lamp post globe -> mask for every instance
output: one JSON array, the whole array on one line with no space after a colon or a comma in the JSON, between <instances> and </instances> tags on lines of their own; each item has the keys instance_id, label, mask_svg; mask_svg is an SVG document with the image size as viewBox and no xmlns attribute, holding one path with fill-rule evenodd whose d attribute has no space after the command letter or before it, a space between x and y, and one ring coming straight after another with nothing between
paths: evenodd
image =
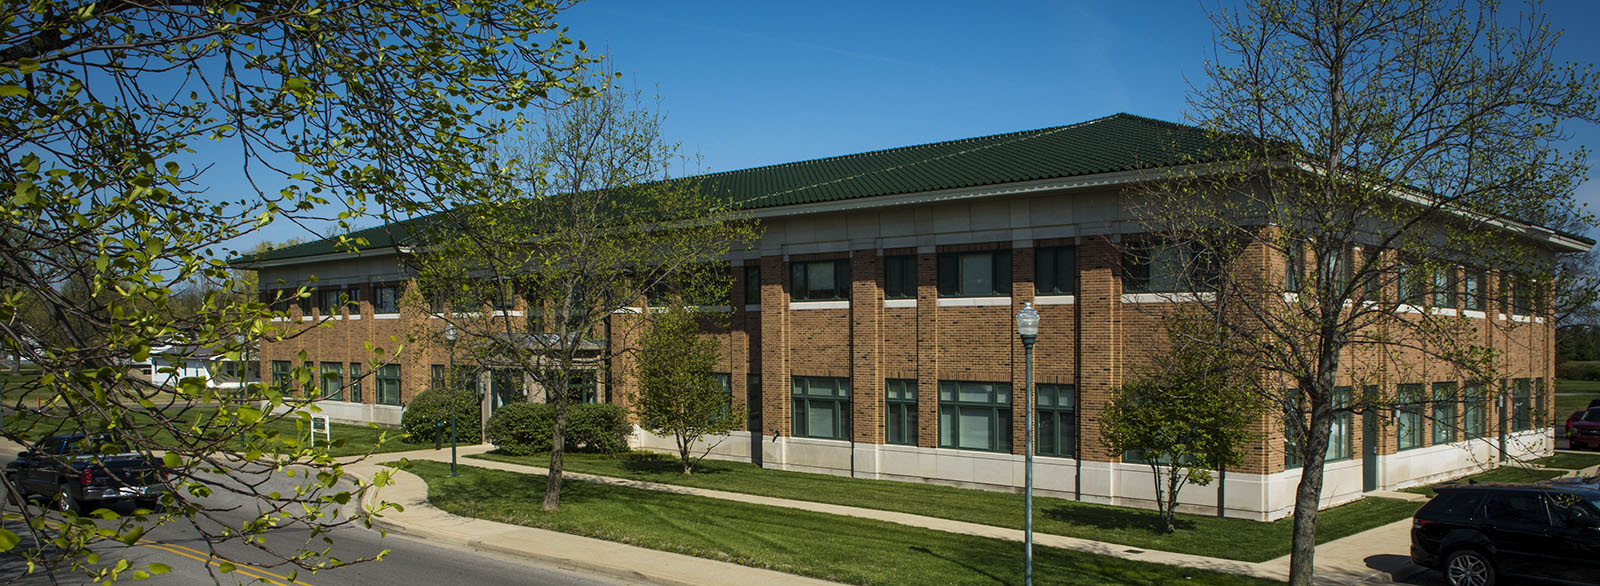
<instances>
[{"instance_id":1,"label":"lamp post globe","mask_svg":"<svg viewBox=\"0 0 1600 586\"><path fill-rule=\"evenodd\" d=\"M1030 303L1024 303L1024 307L1016 316L1016 327L1025 351L1025 491L1025 584L1031 586L1033 574L1032 552L1033 538L1032 522L1033 518L1033 466L1034 444L1033 432L1034 426L1033 356L1033 346L1036 340L1040 316Z\"/></svg>"}]
</instances>

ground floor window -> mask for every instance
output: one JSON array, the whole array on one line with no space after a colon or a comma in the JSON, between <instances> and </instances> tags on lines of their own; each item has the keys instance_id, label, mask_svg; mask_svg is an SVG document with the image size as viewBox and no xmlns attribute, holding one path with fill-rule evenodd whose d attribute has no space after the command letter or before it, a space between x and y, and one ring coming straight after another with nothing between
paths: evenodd
<instances>
[{"instance_id":1,"label":"ground floor window","mask_svg":"<svg viewBox=\"0 0 1600 586\"><path fill-rule=\"evenodd\" d=\"M1037 411L1037 437L1035 447L1036 453L1042 455L1077 458L1077 433L1076 408L1077 398L1074 385L1060 384L1037 384L1035 388Z\"/></svg>"},{"instance_id":2,"label":"ground floor window","mask_svg":"<svg viewBox=\"0 0 1600 586\"><path fill-rule=\"evenodd\" d=\"M597 379L594 372L585 370L586 371L576 371L569 374L566 390L569 403L595 403L599 402Z\"/></svg>"},{"instance_id":3,"label":"ground floor window","mask_svg":"<svg viewBox=\"0 0 1600 586\"><path fill-rule=\"evenodd\" d=\"M1423 413L1423 392L1421 384L1400 384L1398 388L1397 416L1398 450L1404 450L1424 447L1426 440Z\"/></svg>"},{"instance_id":4,"label":"ground floor window","mask_svg":"<svg viewBox=\"0 0 1600 586\"><path fill-rule=\"evenodd\" d=\"M271 368L272 384L279 389L280 392L287 392L292 378L292 367L290 361L276 360L271 362Z\"/></svg>"},{"instance_id":5,"label":"ground floor window","mask_svg":"<svg viewBox=\"0 0 1600 586\"><path fill-rule=\"evenodd\" d=\"M343 385L342 376L343 364L335 362L322 362L320 366L320 383L321 395L323 399L338 400L343 400Z\"/></svg>"},{"instance_id":6,"label":"ground floor window","mask_svg":"<svg viewBox=\"0 0 1600 586\"><path fill-rule=\"evenodd\" d=\"M1486 432L1487 399L1481 384L1470 382L1463 385L1463 402L1462 425L1464 439L1471 439L1483 437Z\"/></svg>"},{"instance_id":7,"label":"ground floor window","mask_svg":"<svg viewBox=\"0 0 1600 586\"><path fill-rule=\"evenodd\" d=\"M840 377L793 376L792 381L792 434L796 436L826 439L846 439L848 430L849 396L849 379Z\"/></svg>"},{"instance_id":8,"label":"ground floor window","mask_svg":"<svg viewBox=\"0 0 1600 586\"><path fill-rule=\"evenodd\" d=\"M917 444L917 402L916 391L917 381L913 379L889 379L885 381L886 393L886 442L890 444L913 445Z\"/></svg>"},{"instance_id":9,"label":"ground floor window","mask_svg":"<svg viewBox=\"0 0 1600 586\"><path fill-rule=\"evenodd\" d=\"M1525 431L1532 428L1532 418L1531 383L1530 379L1515 379L1512 394L1512 431Z\"/></svg>"},{"instance_id":10,"label":"ground floor window","mask_svg":"<svg viewBox=\"0 0 1600 586\"><path fill-rule=\"evenodd\" d=\"M1353 389L1349 387L1336 387L1332 398L1334 414L1330 426L1327 446L1325 452L1325 463L1346 460L1352 457L1354 449L1353 416L1349 410L1353 400ZM1304 466L1300 445L1300 426L1294 425L1292 421L1285 421L1285 469L1299 468ZM1299 409L1295 415L1304 417L1304 409Z\"/></svg>"},{"instance_id":11,"label":"ground floor window","mask_svg":"<svg viewBox=\"0 0 1600 586\"><path fill-rule=\"evenodd\" d=\"M526 392L521 371L509 369L493 369L490 374L491 412L507 404L524 401L526 400Z\"/></svg>"},{"instance_id":12,"label":"ground floor window","mask_svg":"<svg viewBox=\"0 0 1600 586\"><path fill-rule=\"evenodd\" d=\"M364 401L362 383L363 364L359 362L351 362L349 366L350 382L349 387L351 396L350 401L359 403Z\"/></svg>"},{"instance_id":13,"label":"ground floor window","mask_svg":"<svg viewBox=\"0 0 1600 586\"><path fill-rule=\"evenodd\" d=\"M1433 404L1432 408L1433 430L1432 438L1435 445L1450 443L1456 441L1456 415L1458 398L1457 393L1456 382L1439 382L1433 384Z\"/></svg>"},{"instance_id":14,"label":"ground floor window","mask_svg":"<svg viewBox=\"0 0 1600 586\"><path fill-rule=\"evenodd\" d=\"M1011 427L1010 384L998 382L939 381L939 447L993 451L1006 451L1011 444Z\"/></svg>"},{"instance_id":15,"label":"ground floor window","mask_svg":"<svg viewBox=\"0 0 1600 586\"><path fill-rule=\"evenodd\" d=\"M397 406L401 405L401 366L394 364L388 364L379 368L376 375L377 389L377 400L378 404Z\"/></svg>"}]
</instances>

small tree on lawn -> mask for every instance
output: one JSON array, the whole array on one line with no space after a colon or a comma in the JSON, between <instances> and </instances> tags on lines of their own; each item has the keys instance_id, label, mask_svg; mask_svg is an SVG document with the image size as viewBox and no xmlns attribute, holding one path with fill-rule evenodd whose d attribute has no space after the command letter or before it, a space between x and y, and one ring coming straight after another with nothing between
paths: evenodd
<instances>
[{"instance_id":1,"label":"small tree on lawn","mask_svg":"<svg viewBox=\"0 0 1600 586\"><path fill-rule=\"evenodd\" d=\"M637 368L641 389L638 397L637 410L642 427L656 434L673 435L684 474L691 474L695 464L721 441L711 444L696 456L695 447L704 437L728 433L742 417L732 409L730 392L712 374L718 355L717 341L700 335L705 321L715 319L715 314L698 313L680 304L674 304L651 325L644 338Z\"/></svg>"},{"instance_id":2,"label":"small tree on lawn","mask_svg":"<svg viewBox=\"0 0 1600 586\"><path fill-rule=\"evenodd\" d=\"M1213 480L1212 471L1242 464L1243 447L1256 438L1250 427L1258 415L1254 405L1257 401L1247 355L1226 341L1220 331L1194 316L1180 315L1168 319L1167 327L1172 349L1154 367L1114 391L1101 420L1102 439L1108 448L1117 452L1136 452L1151 468L1163 532L1175 531L1175 512L1181 490L1188 484L1207 485Z\"/></svg>"}]
</instances>

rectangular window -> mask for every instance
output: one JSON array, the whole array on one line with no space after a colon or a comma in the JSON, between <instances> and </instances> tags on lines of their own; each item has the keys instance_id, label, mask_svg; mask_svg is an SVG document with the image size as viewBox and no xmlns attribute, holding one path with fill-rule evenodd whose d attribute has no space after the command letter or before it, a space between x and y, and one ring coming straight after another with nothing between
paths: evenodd
<instances>
[{"instance_id":1,"label":"rectangular window","mask_svg":"<svg viewBox=\"0 0 1600 586\"><path fill-rule=\"evenodd\" d=\"M429 389L446 389L446 374L445 365L441 364L433 364L430 368L430 382Z\"/></svg>"},{"instance_id":2,"label":"rectangular window","mask_svg":"<svg viewBox=\"0 0 1600 586\"><path fill-rule=\"evenodd\" d=\"M1349 387L1336 387L1333 399L1335 412L1330 431L1329 441L1325 455L1326 461L1330 462L1346 460L1352 457L1354 444L1353 423L1353 416L1350 410L1353 400L1353 390Z\"/></svg>"},{"instance_id":3,"label":"rectangular window","mask_svg":"<svg viewBox=\"0 0 1600 586\"><path fill-rule=\"evenodd\" d=\"M946 253L938 255L937 279L939 296L944 297L971 297L1006 296L1011 294L1011 254L1009 250L960 253Z\"/></svg>"},{"instance_id":4,"label":"rectangular window","mask_svg":"<svg viewBox=\"0 0 1600 586\"><path fill-rule=\"evenodd\" d=\"M1041 383L1035 385L1037 419L1035 452L1039 455L1076 458L1078 445L1076 412L1077 396L1074 385Z\"/></svg>"},{"instance_id":5,"label":"rectangular window","mask_svg":"<svg viewBox=\"0 0 1600 586\"><path fill-rule=\"evenodd\" d=\"M917 445L917 381L913 379L889 379L885 381L886 395L886 442L890 444L907 445Z\"/></svg>"},{"instance_id":6,"label":"rectangular window","mask_svg":"<svg viewBox=\"0 0 1600 586\"><path fill-rule=\"evenodd\" d=\"M955 381L941 380L939 384L939 447L993 451L1008 451L1011 443L1010 383Z\"/></svg>"},{"instance_id":7,"label":"rectangular window","mask_svg":"<svg viewBox=\"0 0 1600 586\"><path fill-rule=\"evenodd\" d=\"M761 303L761 294L760 269L759 265L746 265L743 272L744 280L744 290L745 298L744 303L750 305L757 305Z\"/></svg>"},{"instance_id":8,"label":"rectangular window","mask_svg":"<svg viewBox=\"0 0 1600 586\"><path fill-rule=\"evenodd\" d=\"M844 300L849 298L851 279L848 260L828 260L821 261L795 262L791 264L791 300L796 301Z\"/></svg>"},{"instance_id":9,"label":"rectangular window","mask_svg":"<svg viewBox=\"0 0 1600 586\"><path fill-rule=\"evenodd\" d=\"M1456 271L1454 267L1441 267L1433 271L1432 294L1432 302L1434 307L1451 308L1456 307L1456 300L1457 282Z\"/></svg>"},{"instance_id":10,"label":"rectangular window","mask_svg":"<svg viewBox=\"0 0 1600 586\"><path fill-rule=\"evenodd\" d=\"M1518 432L1527 430L1532 428L1532 421L1531 380L1525 379L1515 379L1512 395L1512 430Z\"/></svg>"},{"instance_id":11,"label":"rectangular window","mask_svg":"<svg viewBox=\"0 0 1600 586\"><path fill-rule=\"evenodd\" d=\"M1482 438L1486 432L1487 398L1480 383L1474 382L1468 382L1463 385L1463 415L1462 424L1464 439Z\"/></svg>"},{"instance_id":12,"label":"rectangular window","mask_svg":"<svg viewBox=\"0 0 1600 586\"><path fill-rule=\"evenodd\" d=\"M1423 384L1400 384L1397 390L1397 416L1398 450L1404 450L1424 447L1426 440L1423 411Z\"/></svg>"},{"instance_id":13,"label":"rectangular window","mask_svg":"<svg viewBox=\"0 0 1600 586\"><path fill-rule=\"evenodd\" d=\"M490 407L492 411L508 404L526 401L526 393L521 372L513 369L492 369L490 375Z\"/></svg>"},{"instance_id":14,"label":"rectangular window","mask_svg":"<svg viewBox=\"0 0 1600 586\"><path fill-rule=\"evenodd\" d=\"M1285 254L1285 290L1288 292L1299 293L1303 285L1305 269L1304 246L1302 242L1296 241L1288 245Z\"/></svg>"},{"instance_id":15,"label":"rectangular window","mask_svg":"<svg viewBox=\"0 0 1600 586\"><path fill-rule=\"evenodd\" d=\"M292 367L290 361L274 360L271 364L271 368L272 384L281 392L287 393L292 382Z\"/></svg>"},{"instance_id":16,"label":"rectangular window","mask_svg":"<svg viewBox=\"0 0 1600 586\"><path fill-rule=\"evenodd\" d=\"M572 403L599 403L598 386L595 371L582 371L573 373L569 377L569 381L567 385L568 401Z\"/></svg>"},{"instance_id":17,"label":"rectangular window","mask_svg":"<svg viewBox=\"0 0 1600 586\"><path fill-rule=\"evenodd\" d=\"M1528 279L1514 276L1511 286L1511 298L1510 303L1512 313L1516 315L1533 315L1533 285Z\"/></svg>"},{"instance_id":18,"label":"rectangular window","mask_svg":"<svg viewBox=\"0 0 1600 586\"><path fill-rule=\"evenodd\" d=\"M342 386L343 364L335 362L321 362L320 367L320 386L322 399L343 400Z\"/></svg>"},{"instance_id":19,"label":"rectangular window","mask_svg":"<svg viewBox=\"0 0 1600 586\"><path fill-rule=\"evenodd\" d=\"M886 299L911 299L917 297L917 257L913 255L886 256L884 260L885 274L884 295Z\"/></svg>"},{"instance_id":20,"label":"rectangular window","mask_svg":"<svg viewBox=\"0 0 1600 586\"><path fill-rule=\"evenodd\" d=\"M794 376L792 380L792 397L793 403L792 426L794 436L827 439L844 439L848 438L849 410L849 378Z\"/></svg>"},{"instance_id":21,"label":"rectangular window","mask_svg":"<svg viewBox=\"0 0 1600 586\"><path fill-rule=\"evenodd\" d=\"M305 296L296 295L295 302L299 309L302 317L308 317L313 315L312 309L314 305L313 301L316 294L316 289L308 290Z\"/></svg>"},{"instance_id":22,"label":"rectangular window","mask_svg":"<svg viewBox=\"0 0 1600 586\"><path fill-rule=\"evenodd\" d=\"M1404 261L1396 267L1397 279L1398 299L1401 303L1420 306L1428 299L1426 293L1429 285L1427 271L1419 264Z\"/></svg>"},{"instance_id":23,"label":"rectangular window","mask_svg":"<svg viewBox=\"0 0 1600 586\"><path fill-rule=\"evenodd\" d=\"M1059 247L1036 248L1035 253L1035 273L1036 295L1064 295L1076 293L1077 277L1075 247L1063 246Z\"/></svg>"},{"instance_id":24,"label":"rectangular window","mask_svg":"<svg viewBox=\"0 0 1600 586\"><path fill-rule=\"evenodd\" d=\"M351 362L349 365L350 385L349 383L350 395L350 401L360 403L364 401L362 383L363 365L359 362Z\"/></svg>"},{"instance_id":25,"label":"rectangular window","mask_svg":"<svg viewBox=\"0 0 1600 586\"><path fill-rule=\"evenodd\" d=\"M717 381L725 396L723 404L723 411L722 415L725 417L732 413L732 401L733 393L731 373L712 373L712 377Z\"/></svg>"},{"instance_id":26,"label":"rectangular window","mask_svg":"<svg viewBox=\"0 0 1600 586\"><path fill-rule=\"evenodd\" d=\"M322 316L332 316L337 315L340 308L344 297L344 291L333 288L319 288L316 295L317 299L317 308Z\"/></svg>"},{"instance_id":27,"label":"rectangular window","mask_svg":"<svg viewBox=\"0 0 1600 586\"><path fill-rule=\"evenodd\" d=\"M1213 255L1200 252L1193 246L1180 246L1176 245L1160 246L1146 244L1131 246L1123 255L1123 285L1125 293L1162 293L1208 291L1214 290L1219 269Z\"/></svg>"},{"instance_id":28,"label":"rectangular window","mask_svg":"<svg viewBox=\"0 0 1600 586\"><path fill-rule=\"evenodd\" d=\"M1465 269L1461 285L1461 293L1464 310L1484 311L1486 307L1484 289L1486 280L1484 271L1473 269Z\"/></svg>"},{"instance_id":29,"label":"rectangular window","mask_svg":"<svg viewBox=\"0 0 1600 586\"><path fill-rule=\"evenodd\" d=\"M1450 443L1456 441L1456 419L1458 396L1455 382L1439 382L1433 384L1432 424L1433 428L1432 438L1435 445Z\"/></svg>"},{"instance_id":30,"label":"rectangular window","mask_svg":"<svg viewBox=\"0 0 1600 586\"><path fill-rule=\"evenodd\" d=\"M388 364L379 368L376 375L377 389L377 400L378 404L397 406L401 405L401 367L396 364Z\"/></svg>"},{"instance_id":31,"label":"rectangular window","mask_svg":"<svg viewBox=\"0 0 1600 586\"><path fill-rule=\"evenodd\" d=\"M373 298L372 302L375 314L391 314L399 312L399 300L401 296L400 288L397 286L390 285L388 286L377 286L373 288Z\"/></svg>"}]
</instances>

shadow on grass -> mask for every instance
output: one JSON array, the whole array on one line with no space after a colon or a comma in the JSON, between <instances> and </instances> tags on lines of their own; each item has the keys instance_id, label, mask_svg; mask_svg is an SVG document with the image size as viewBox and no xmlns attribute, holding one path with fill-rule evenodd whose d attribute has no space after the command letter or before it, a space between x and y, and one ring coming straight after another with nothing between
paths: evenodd
<instances>
[{"instance_id":1,"label":"shadow on grass","mask_svg":"<svg viewBox=\"0 0 1600 586\"><path fill-rule=\"evenodd\" d=\"M661 454L645 452L631 452L620 456L623 469L630 473L654 475L673 474L682 474L682 463L675 457ZM730 472L727 468L703 460L693 466L693 475L712 475Z\"/></svg>"},{"instance_id":2,"label":"shadow on grass","mask_svg":"<svg viewBox=\"0 0 1600 586\"><path fill-rule=\"evenodd\" d=\"M1114 509L1107 507L1056 506L1043 508L1041 512L1049 518L1065 523L1093 527L1105 530L1136 530L1147 531L1156 535L1164 535L1163 524L1159 514L1154 511L1131 509ZM1178 517L1174 524L1178 532L1196 528L1196 524L1191 520Z\"/></svg>"},{"instance_id":3,"label":"shadow on grass","mask_svg":"<svg viewBox=\"0 0 1600 586\"><path fill-rule=\"evenodd\" d=\"M973 565L963 560L947 556L941 555L928 548L919 546L914 546L907 548L911 551L934 557L967 569L974 573L981 575L993 582L999 584L1009 584L1009 581L986 571L982 568Z\"/></svg>"}]
</instances>

